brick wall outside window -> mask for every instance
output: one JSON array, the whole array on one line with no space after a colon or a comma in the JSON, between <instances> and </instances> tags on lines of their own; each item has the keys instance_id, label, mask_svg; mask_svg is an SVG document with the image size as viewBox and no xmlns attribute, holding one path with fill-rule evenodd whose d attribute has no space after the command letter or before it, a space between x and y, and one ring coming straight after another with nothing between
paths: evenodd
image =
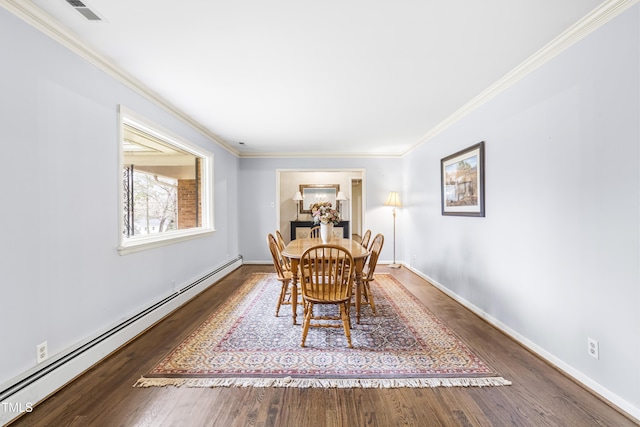
<instances>
[{"instance_id":1,"label":"brick wall outside window","mask_svg":"<svg viewBox=\"0 0 640 427\"><path fill-rule=\"evenodd\" d=\"M198 197L197 190L202 187L196 183L196 179L182 179L178 181L178 229L181 229L197 227L201 225L202 205L201 197ZM198 169L198 182L201 179L200 166Z\"/></svg>"}]
</instances>

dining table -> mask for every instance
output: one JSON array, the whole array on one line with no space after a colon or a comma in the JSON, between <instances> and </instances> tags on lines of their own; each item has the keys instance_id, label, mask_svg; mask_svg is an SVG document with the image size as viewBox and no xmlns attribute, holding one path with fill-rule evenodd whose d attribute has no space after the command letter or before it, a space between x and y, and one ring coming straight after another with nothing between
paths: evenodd
<instances>
[{"instance_id":1,"label":"dining table","mask_svg":"<svg viewBox=\"0 0 640 427\"><path fill-rule=\"evenodd\" d=\"M347 250L351 254L354 261L355 273L354 281L355 285L355 297L356 323L360 324L360 311L362 291L362 276L364 267L369 251L357 241L347 238L337 238L333 237L327 244L339 246ZM282 252L282 255L286 257L291 261L292 283L293 289L297 291L299 263L303 253L311 247L324 244L320 238L299 238L291 241ZM292 298L293 323L296 324L296 314L297 297ZM293 295L298 295L295 291Z\"/></svg>"}]
</instances>

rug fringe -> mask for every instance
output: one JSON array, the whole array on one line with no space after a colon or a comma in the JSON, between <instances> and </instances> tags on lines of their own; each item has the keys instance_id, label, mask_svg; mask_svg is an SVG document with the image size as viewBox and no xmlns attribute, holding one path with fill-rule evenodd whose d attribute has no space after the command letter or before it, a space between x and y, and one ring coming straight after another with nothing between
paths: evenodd
<instances>
[{"instance_id":1,"label":"rug fringe","mask_svg":"<svg viewBox=\"0 0 640 427\"><path fill-rule=\"evenodd\" d=\"M315 379L286 377L282 378L149 378L141 377L134 385L134 387L164 387L168 386L197 388L236 387L259 387L302 388L423 388L446 387L476 387L507 386L513 383L501 377L463 378L420 378L398 379Z\"/></svg>"}]
</instances>

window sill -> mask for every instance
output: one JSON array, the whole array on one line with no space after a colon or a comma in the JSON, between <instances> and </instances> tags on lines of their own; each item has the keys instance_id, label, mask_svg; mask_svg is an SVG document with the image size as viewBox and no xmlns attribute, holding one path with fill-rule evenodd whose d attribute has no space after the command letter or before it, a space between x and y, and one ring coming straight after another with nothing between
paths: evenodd
<instances>
[{"instance_id":1,"label":"window sill","mask_svg":"<svg viewBox=\"0 0 640 427\"><path fill-rule=\"evenodd\" d=\"M193 229L174 232L169 232L161 234L140 236L123 239L118 249L120 255L124 255L150 249L198 238L211 234L216 230L207 228L197 228Z\"/></svg>"}]
</instances>

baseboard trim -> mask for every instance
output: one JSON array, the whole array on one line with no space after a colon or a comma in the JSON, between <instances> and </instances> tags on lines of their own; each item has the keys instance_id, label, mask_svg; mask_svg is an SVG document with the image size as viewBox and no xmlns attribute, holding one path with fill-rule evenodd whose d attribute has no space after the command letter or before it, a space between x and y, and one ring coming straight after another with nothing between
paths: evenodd
<instances>
[{"instance_id":1,"label":"baseboard trim","mask_svg":"<svg viewBox=\"0 0 640 427\"><path fill-rule=\"evenodd\" d=\"M436 280L410 266L403 264L406 268L427 281L447 295L517 342L538 356L557 369L573 379L611 406L620 412L637 422L640 420L640 409L611 391L601 385L592 379L526 338L500 321L452 291Z\"/></svg>"},{"instance_id":2,"label":"baseboard trim","mask_svg":"<svg viewBox=\"0 0 640 427\"><path fill-rule=\"evenodd\" d=\"M62 352L43 364L38 366L6 384L0 390L0 425L4 425L31 410L39 403L63 387L109 355L139 335L203 291L243 264L241 256L217 267L178 290L138 313L98 334L89 338Z\"/></svg>"}]
</instances>

